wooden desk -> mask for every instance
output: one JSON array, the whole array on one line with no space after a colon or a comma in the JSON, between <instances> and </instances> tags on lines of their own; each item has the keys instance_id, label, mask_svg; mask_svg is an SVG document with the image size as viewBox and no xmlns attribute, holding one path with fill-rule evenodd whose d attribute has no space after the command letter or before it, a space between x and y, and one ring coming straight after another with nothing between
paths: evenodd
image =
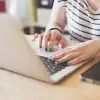
<instances>
[{"instance_id":1,"label":"wooden desk","mask_svg":"<svg viewBox=\"0 0 100 100\"><path fill-rule=\"evenodd\" d=\"M0 69L0 100L100 100L100 86L98 85L91 84L80 81L78 77L80 74L82 72L88 68L92 65L92 63L84 66L78 71L74 73L74 74L67 78L62 82L56 85L52 85L44 83L31 79L18 75L17 75L13 73L8 72L4 70ZM7 15L0 15L0 19L1 17L5 22L5 24L10 21L6 21L9 20L9 16ZM17 28L19 27L17 26L16 26Z\"/></svg>"}]
</instances>

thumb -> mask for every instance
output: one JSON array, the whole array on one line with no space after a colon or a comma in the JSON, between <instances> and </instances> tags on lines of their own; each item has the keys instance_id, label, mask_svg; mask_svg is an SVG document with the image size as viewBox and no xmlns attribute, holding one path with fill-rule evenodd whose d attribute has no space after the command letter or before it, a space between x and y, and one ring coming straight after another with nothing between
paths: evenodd
<instances>
[{"instance_id":1,"label":"thumb","mask_svg":"<svg viewBox=\"0 0 100 100\"><path fill-rule=\"evenodd\" d=\"M33 36L33 41L38 38L38 33L35 33Z\"/></svg>"}]
</instances>

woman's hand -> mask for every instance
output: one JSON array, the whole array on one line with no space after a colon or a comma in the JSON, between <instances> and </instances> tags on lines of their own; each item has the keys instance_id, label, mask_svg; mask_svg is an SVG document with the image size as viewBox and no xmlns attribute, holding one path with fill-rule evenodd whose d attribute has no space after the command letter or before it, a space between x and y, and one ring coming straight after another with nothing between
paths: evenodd
<instances>
[{"instance_id":1,"label":"woman's hand","mask_svg":"<svg viewBox=\"0 0 100 100\"><path fill-rule=\"evenodd\" d=\"M59 63L63 62L68 61L68 64L71 65L77 64L85 61L88 61L96 57L97 59L98 55L97 55L100 51L100 40L89 40L89 41L77 44L73 46L69 47L66 48L62 50L55 53L51 58L53 59L58 63Z\"/></svg>"},{"instance_id":2,"label":"woman's hand","mask_svg":"<svg viewBox=\"0 0 100 100\"><path fill-rule=\"evenodd\" d=\"M95 57L94 59L95 63L100 62L100 51Z\"/></svg>"},{"instance_id":3,"label":"woman's hand","mask_svg":"<svg viewBox=\"0 0 100 100\"><path fill-rule=\"evenodd\" d=\"M47 33L45 34L39 34L37 33L33 35L34 40L38 38L39 38L39 47L42 48L43 46L43 39L45 39L45 47L48 48L53 48L54 45L61 44L62 49L63 48L67 46L67 41L63 36L58 30L52 30Z\"/></svg>"}]
</instances>

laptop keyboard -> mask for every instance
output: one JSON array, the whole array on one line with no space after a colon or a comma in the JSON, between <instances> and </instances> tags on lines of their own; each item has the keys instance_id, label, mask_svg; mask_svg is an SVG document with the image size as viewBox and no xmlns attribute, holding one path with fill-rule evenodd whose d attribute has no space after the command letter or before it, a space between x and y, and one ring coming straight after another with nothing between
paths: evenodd
<instances>
[{"instance_id":1,"label":"laptop keyboard","mask_svg":"<svg viewBox=\"0 0 100 100\"><path fill-rule=\"evenodd\" d=\"M59 71L60 71L66 67L68 67L68 66L67 62L59 63L61 64L56 64L55 61L50 59L46 57L39 56L41 61L45 64L47 70L49 71L51 75L57 73Z\"/></svg>"}]
</instances>

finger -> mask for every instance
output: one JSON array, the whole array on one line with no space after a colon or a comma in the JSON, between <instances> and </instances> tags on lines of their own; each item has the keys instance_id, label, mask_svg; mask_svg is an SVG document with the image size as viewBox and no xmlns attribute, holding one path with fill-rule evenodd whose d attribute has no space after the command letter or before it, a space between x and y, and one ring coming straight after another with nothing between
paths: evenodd
<instances>
[{"instance_id":1,"label":"finger","mask_svg":"<svg viewBox=\"0 0 100 100\"><path fill-rule=\"evenodd\" d=\"M54 56L52 56L52 59L56 60L60 59L66 55L66 53L67 52L63 51L59 53Z\"/></svg>"},{"instance_id":2,"label":"finger","mask_svg":"<svg viewBox=\"0 0 100 100\"><path fill-rule=\"evenodd\" d=\"M44 36L44 40L45 48L48 48L48 41L49 41L51 36L51 32L50 32L45 35Z\"/></svg>"},{"instance_id":3,"label":"finger","mask_svg":"<svg viewBox=\"0 0 100 100\"><path fill-rule=\"evenodd\" d=\"M58 51L54 53L53 54L54 57L56 55L63 51L65 50L63 49L62 49Z\"/></svg>"},{"instance_id":4,"label":"finger","mask_svg":"<svg viewBox=\"0 0 100 100\"><path fill-rule=\"evenodd\" d=\"M43 34L40 34L38 37L38 42L39 48L42 48L42 46Z\"/></svg>"},{"instance_id":5,"label":"finger","mask_svg":"<svg viewBox=\"0 0 100 100\"><path fill-rule=\"evenodd\" d=\"M33 40L34 42L37 37L38 39L38 33L35 33L33 36Z\"/></svg>"},{"instance_id":6,"label":"finger","mask_svg":"<svg viewBox=\"0 0 100 100\"><path fill-rule=\"evenodd\" d=\"M68 47L62 50L58 50L60 51L54 53L53 56L55 56L61 52L64 51L66 51L66 55L67 53L76 52L77 50L70 48L72 47Z\"/></svg>"},{"instance_id":7,"label":"finger","mask_svg":"<svg viewBox=\"0 0 100 100\"><path fill-rule=\"evenodd\" d=\"M58 45L58 41L48 41L48 46L50 47L54 47L52 46Z\"/></svg>"},{"instance_id":8,"label":"finger","mask_svg":"<svg viewBox=\"0 0 100 100\"><path fill-rule=\"evenodd\" d=\"M48 49L51 49L48 51L53 51L55 48L54 49L55 45L59 44L56 42L58 41L49 41L48 44Z\"/></svg>"},{"instance_id":9,"label":"finger","mask_svg":"<svg viewBox=\"0 0 100 100\"><path fill-rule=\"evenodd\" d=\"M71 48L64 48L66 49L62 49L58 51L53 54L54 56L58 54L63 51L67 51L65 52L70 51L71 51Z\"/></svg>"},{"instance_id":10,"label":"finger","mask_svg":"<svg viewBox=\"0 0 100 100\"><path fill-rule=\"evenodd\" d=\"M59 42L62 48L63 48L67 47L68 43L65 39L61 39Z\"/></svg>"},{"instance_id":11,"label":"finger","mask_svg":"<svg viewBox=\"0 0 100 100\"><path fill-rule=\"evenodd\" d=\"M57 59L57 62L61 63L67 61L69 61L81 55L80 54L79 52L74 52L76 53L71 53L66 55L63 57L59 59Z\"/></svg>"},{"instance_id":12,"label":"finger","mask_svg":"<svg viewBox=\"0 0 100 100\"><path fill-rule=\"evenodd\" d=\"M84 55L80 55L82 56L79 56L70 61L70 65L71 64L73 65L78 64L82 62L90 60L88 57L87 59Z\"/></svg>"},{"instance_id":13,"label":"finger","mask_svg":"<svg viewBox=\"0 0 100 100\"><path fill-rule=\"evenodd\" d=\"M48 51L51 52L52 52L54 43L51 41L49 41L48 44Z\"/></svg>"}]
</instances>

